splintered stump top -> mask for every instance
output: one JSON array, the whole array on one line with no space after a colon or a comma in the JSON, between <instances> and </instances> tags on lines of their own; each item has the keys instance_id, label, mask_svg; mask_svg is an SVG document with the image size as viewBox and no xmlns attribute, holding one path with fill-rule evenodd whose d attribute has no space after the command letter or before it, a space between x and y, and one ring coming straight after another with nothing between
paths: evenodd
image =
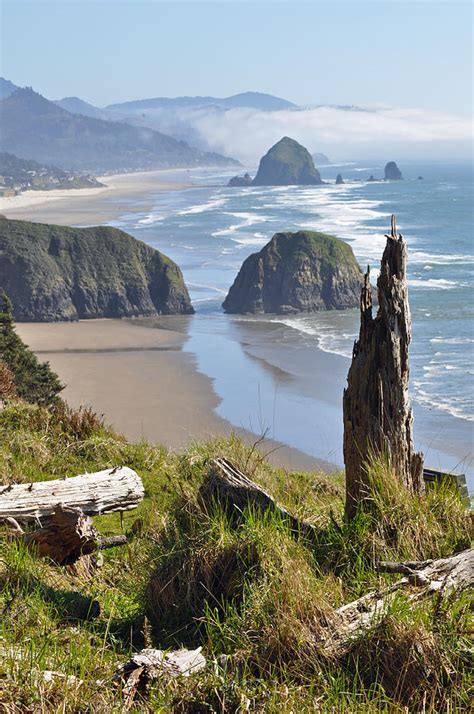
<instances>
[{"instance_id":1,"label":"splintered stump top","mask_svg":"<svg viewBox=\"0 0 474 714\"><path fill-rule=\"evenodd\" d=\"M344 430L344 456L346 476L346 515L353 516L360 501L364 500L368 492L367 465L373 455L383 454L387 456L396 475L404 486L412 490L420 490L422 486L423 459L421 454L415 453L412 434L413 418L408 395L409 365L408 352L411 339L411 319L407 293L406 270L407 246L401 235L397 235L395 219L392 215L391 229L382 258L380 274L377 283L379 308L376 317L372 317L372 292L368 270L366 274L360 302L361 316L359 339L354 344L352 363L348 375L348 384L343 396Z\"/></svg>"}]
</instances>

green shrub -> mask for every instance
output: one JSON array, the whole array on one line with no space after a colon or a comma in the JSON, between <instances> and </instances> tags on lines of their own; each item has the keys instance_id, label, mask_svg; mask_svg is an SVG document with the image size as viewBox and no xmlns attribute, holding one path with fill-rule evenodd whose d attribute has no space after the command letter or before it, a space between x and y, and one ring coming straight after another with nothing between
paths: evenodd
<instances>
[{"instance_id":1,"label":"green shrub","mask_svg":"<svg viewBox=\"0 0 474 714\"><path fill-rule=\"evenodd\" d=\"M49 364L40 362L35 355L23 342L16 332L13 319L11 302L5 292L0 289L0 360L6 364L13 376L16 394L29 402L45 405L52 405L58 401L58 395L64 387L55 373L50 369Z\"/></svg>"}]
</instances>

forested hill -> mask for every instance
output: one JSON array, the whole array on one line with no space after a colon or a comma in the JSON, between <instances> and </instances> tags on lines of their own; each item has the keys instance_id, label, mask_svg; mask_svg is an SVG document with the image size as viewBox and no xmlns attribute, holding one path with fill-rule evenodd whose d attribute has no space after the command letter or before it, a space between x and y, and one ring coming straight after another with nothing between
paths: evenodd
<instances>
[{"instance_id":1,"label":"forested hill","mask_svg":"<svg viewBox=\"0 0 474 714\"><path fill-rule=\"evenodd\" d=\"M7 151L20 157L58 166L67 169L85 170L97 173L105 171L123 171L158 168L227 165L238 164L234 160L215 153L201 151L162 133L143 127L139 128L120 122L111 122L68 112L31 89L27 88L17 90L0 102L0 151Z\"/></svg>"}]
</instances>

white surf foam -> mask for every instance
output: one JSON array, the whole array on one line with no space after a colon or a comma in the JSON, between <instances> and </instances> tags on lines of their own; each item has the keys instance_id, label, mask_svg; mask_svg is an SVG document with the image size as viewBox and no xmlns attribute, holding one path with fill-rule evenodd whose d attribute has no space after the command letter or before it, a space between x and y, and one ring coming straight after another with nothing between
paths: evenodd
<instances>
[{"instance_id":1,"label":"white surf foam","mask_svg":"<svg viewBox=\"0 0 474 714\"><path fill-rule=\"evenodd\" d=\"M411 251L410 248L408 254L409 264L421 263L428 264L432 263L436 265L439 264L448 265L474 263L474 255L458 254L434 254L421 251Z\"/></svg>"},{"instance_id":2,"label":"white surf foam","mask_svg":"<svg viewBox=\"0 0 474 714\"><path fill-rule=\"evenodd\" d=\"M424 280L422 279L412 278L407 280L410 287L416 288L435 289L450 290L459 287L469 287L465 284L450 280L444 279L428 279Z\"/></svg>"},{"instance_id":3,"label":"white surf foam","mask_svg":"<svg viewBox=\"0 0 474 714\"><path fill-rule=\"evenodd\" d=\"M146 214L148 215L143 218L138 220L138 224L141 225L151 225L155 223L159 222L165 219L166 216L164 214L160 214L152 212L153 213Z\"/></svg>"},{"instance_id":4,"label":"white surf foam","mask_svg":"<svg viewBox=\"0 0 474 714\"><path fill-rule=\"evenodd\" d=\"M266 215L247 212L226 212L223 214L239 219L239 222L231 225L226 228L215 231L210 235L215 237L231 235L237 232L259 223L267 222L270 218Z\"/></svg>"},{"instance_id":5,"label":"white surf foam","mask_svg":"<svg viewBox=\"0 0 474 714\"><path fill-rule=\"evenodd\" d=\"M430 339L430 343L441 344L455 345L458 344L474 344L474 338L465 337L455 337L447 338L440 336L435 337ZM440 352L436 354L441 354Z\"/></svg>"},{"instance_id":6,"label":"white surf foam","mask_svg":"<svg viewBox=\"0 0 474 714\"><path fill-rule=\"evenodd\" d=\"M182 210L178 211L178 215L187 215L198 214L203 213L207 211L211 211L221 207L227 202L227 199L222 197L216 197L209 200L208 202L195 205Z\"/></svg>"}]
</instances>

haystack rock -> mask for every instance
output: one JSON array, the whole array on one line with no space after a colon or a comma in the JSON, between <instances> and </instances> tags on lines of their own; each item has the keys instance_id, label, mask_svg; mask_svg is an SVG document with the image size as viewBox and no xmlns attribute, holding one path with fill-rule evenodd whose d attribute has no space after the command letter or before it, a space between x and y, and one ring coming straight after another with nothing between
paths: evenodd
<instances>
[{"instance_id":1,"label":"haystack rock","mask_svg":"<svg viewBox=\"0 0 474 714\"><path fill-rule=\"evenodd\" d=\"M395 161L391 161L386 164L384 172L384 176L385 180L402 180L403 178L402 174L397 165Z\"/></svg>"},{"instance_id":2,"label":"haystack rock","mask_svg":"<svg viewBox=\"0 0 474 714\"><path fill-rule=\"evenodd\" d=\"M242 314L255 313L280 313L313 312L323 310L352 308L358 306L364 277L349 245L336 237L322 233L310 231L299 231L295 233L288 232L275 234L269 243L258 253L250 255L244 262L223 304L225 312Z\"/></svg>"},{"instance_id":3,"label":"haystack rock","mask_svg":"<svg viewBox=\"0 0 474 714\"><path fill-rule=\"evenodd\" d=\"M296 141L288 137L283 137L278 143L273 146L261 160L257 174L253 181L254 185L266 186L299 185L319 185L323 183L319 173L315 167L313 159L308 150Z\"/></svg>"},{"instance_id":4,"label":"haystack rock","mask_svg":"<svg viewBox=\"0 0 474 714\"><path fill-rule=\"evenodd\" d=\"M344 184L344 181L341 174L338 174L335 181L336 185Z\"/></svg>"}]
</instances>

